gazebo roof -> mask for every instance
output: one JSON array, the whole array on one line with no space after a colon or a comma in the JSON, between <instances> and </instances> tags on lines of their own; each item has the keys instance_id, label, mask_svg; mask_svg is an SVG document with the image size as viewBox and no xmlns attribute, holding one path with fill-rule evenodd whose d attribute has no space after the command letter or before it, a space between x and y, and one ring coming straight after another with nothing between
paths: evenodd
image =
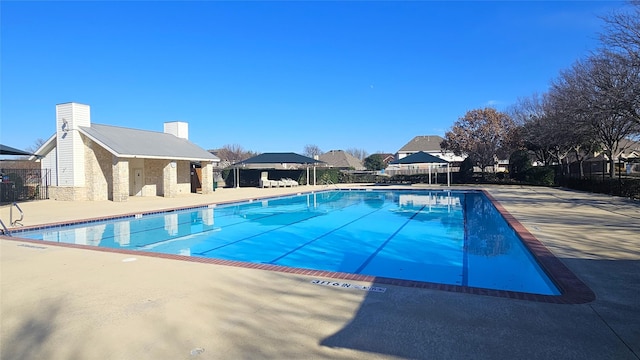
<instances>
[{"instance_id":1,"label":"gazebo roof","mask_svg":"<svg viewBox=\"0 0 640 360\"><path fill-rule=\"evenodd\" d=\"M323 162L306 156L300 155L296 153L290 152L286 152L282 153L264 153L242 161L235 164L235 165L262 164L279 164L283 163L298 164L312 164L323 163Z\"/></svg>"},{"instance_id":2,"label":"gazebo roof","mask_svg":"<svg viewBox=\"0 0 640 360\"><path fill-rule=\"evenodd\" d=\"M32 153L14 148L12 147L0 144L0 155L33 155Z\"/></svg>"},{"instance_id":3,"label":"gazebo roof","mask_svg":"<svg viewBox=\"0 0 640 360\"><path fill-rule=\"evenodd\" d=\"M442 164L447 164L448 161L427 153L421 151L410 155L404 158L390 162L390 164L409 164L422 163L426 163L435 164L433 163Z\"/></svg>"}]
</instances>

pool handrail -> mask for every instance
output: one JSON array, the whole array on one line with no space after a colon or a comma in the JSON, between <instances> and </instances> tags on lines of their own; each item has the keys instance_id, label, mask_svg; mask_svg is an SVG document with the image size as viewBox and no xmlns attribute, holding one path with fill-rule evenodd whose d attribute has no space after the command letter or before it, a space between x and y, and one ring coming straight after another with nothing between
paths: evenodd
<instances>
[{"instance_id":1,"label":"pool handrail","mask_svg":"<svg viewBox=\"0 0 640 360\"><path fill-rule=\"evenodd\" d=\"M17 202L13 202L10 208L10 225L13 226L19 225L23 226L23 224L19 223L23 220L24 216L24 213L20 207L18 206ZM14 221L13 218L13 207L16 207L20 213L20 219L18 219Z\"/></svg>"},{"instance_id":2,"label":"pool handrail","mask_svg":"<svg viewBox=\"0 0 640 360\"><path fill-rule=\"evenodd\" d=\"M2 231L2 235L11 236L12 236L10 230L5 226L4 222L0 219L0 224L2 227L2 229L0 229Z\"/></svg>"}]
</instances>

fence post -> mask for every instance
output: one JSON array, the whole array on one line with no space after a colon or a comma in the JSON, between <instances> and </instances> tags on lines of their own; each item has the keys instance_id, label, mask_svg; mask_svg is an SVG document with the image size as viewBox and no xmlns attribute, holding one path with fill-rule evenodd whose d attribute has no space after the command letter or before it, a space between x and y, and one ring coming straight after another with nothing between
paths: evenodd
<instances>
[{"instance_id":1,"label":"fence post","mask_svg":"<svg viewBox=\"0 0 640 360\"><path fill-rule=\"evenodd\" d=\"M619 181L618 185L618 196L621 196L622 194L622 182L621 178L622 170L622 160L620 156L619 155L618 164L619 162L618 169L618 177Z\"/></svg>"}]
</instances>

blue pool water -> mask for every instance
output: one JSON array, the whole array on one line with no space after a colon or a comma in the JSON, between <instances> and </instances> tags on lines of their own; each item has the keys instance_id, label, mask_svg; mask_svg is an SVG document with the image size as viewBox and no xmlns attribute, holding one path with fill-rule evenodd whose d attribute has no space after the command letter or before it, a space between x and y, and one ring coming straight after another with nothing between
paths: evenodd
<instances>
[{"instance_id":1,"label":"blue pool water","mask_svg":"<svg viewBox=\"0 0 640 360\"><path fill-rule=\"evenodd\" d=\"M283 266L369 275L374 276L558 296L559 292L494 206L481 192L465 191L359 191L330 191L140 216L101 222L50 228L16 233L17 237L67 243L279 265Z\"/></svg>"}]
</instances>

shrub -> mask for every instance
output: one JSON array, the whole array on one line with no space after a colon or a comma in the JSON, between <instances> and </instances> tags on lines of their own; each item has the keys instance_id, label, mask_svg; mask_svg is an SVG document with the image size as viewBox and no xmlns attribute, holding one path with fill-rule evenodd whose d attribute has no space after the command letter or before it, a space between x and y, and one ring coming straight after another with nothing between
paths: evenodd
<instances>
[{"instance_id":1,"label":"shrub","mask_svg":"<svg viewBox=\"0 0 640 360\"><path fill-rule=\"evenodd\" d=\"M525 150L519 150L512 153L509 159L509 171L512 178L519 181L523 181L526 179L527 173L532 167L531 158L530 160L529 153Z\"/></svg>"},{"instance_id":2,"label":"shrub","mask_svg":"<svg viewBox=\"0 0 640 360\"><path fill-rule=\"evenodd\" d=\"M378 154L374 154L364 159L364 164L363 164L367 170L376 170L374 171L380 170L385 168L386 166L385 162L383 160L382 155Z\"/></svg>"},{"instance_id":3,"label":"shrub","mask_svg":"<svg viewBox=\"0 0 640 360\"><path fill-rule=\"evenodd\" d=\"M461 183L465 183L472 182L474 177L474 173L473 170L474 166L471 157L467 157L461 163L457 178L457 182Z\"/></svg>"},{"instance_id":4,"label":"shrub","mask_svg":"<svg viewBox=\"0 0 640 360\"><path fill-rule=\"evenodd\" d=\"M570 178L565 181L564 185L569 188L577 190L620 196L632 199L640 199L640 179L626 178L621 179L613 178L608 178L604 180L600 179L587 179L589 178L580 179Z\"/></svg>"},{"instance_id":5,"label":"shrub","mask_svg":"<svg viewBox=\"0 0 640 360\"><path fill-rule=\"evenodd\" d=\"M525 177L525 181L530 184L537 185L551 186L555 184L554 177L555 179L555 170L550 167L532 167L526 171Z\"/></svg>"}]
</instances>

